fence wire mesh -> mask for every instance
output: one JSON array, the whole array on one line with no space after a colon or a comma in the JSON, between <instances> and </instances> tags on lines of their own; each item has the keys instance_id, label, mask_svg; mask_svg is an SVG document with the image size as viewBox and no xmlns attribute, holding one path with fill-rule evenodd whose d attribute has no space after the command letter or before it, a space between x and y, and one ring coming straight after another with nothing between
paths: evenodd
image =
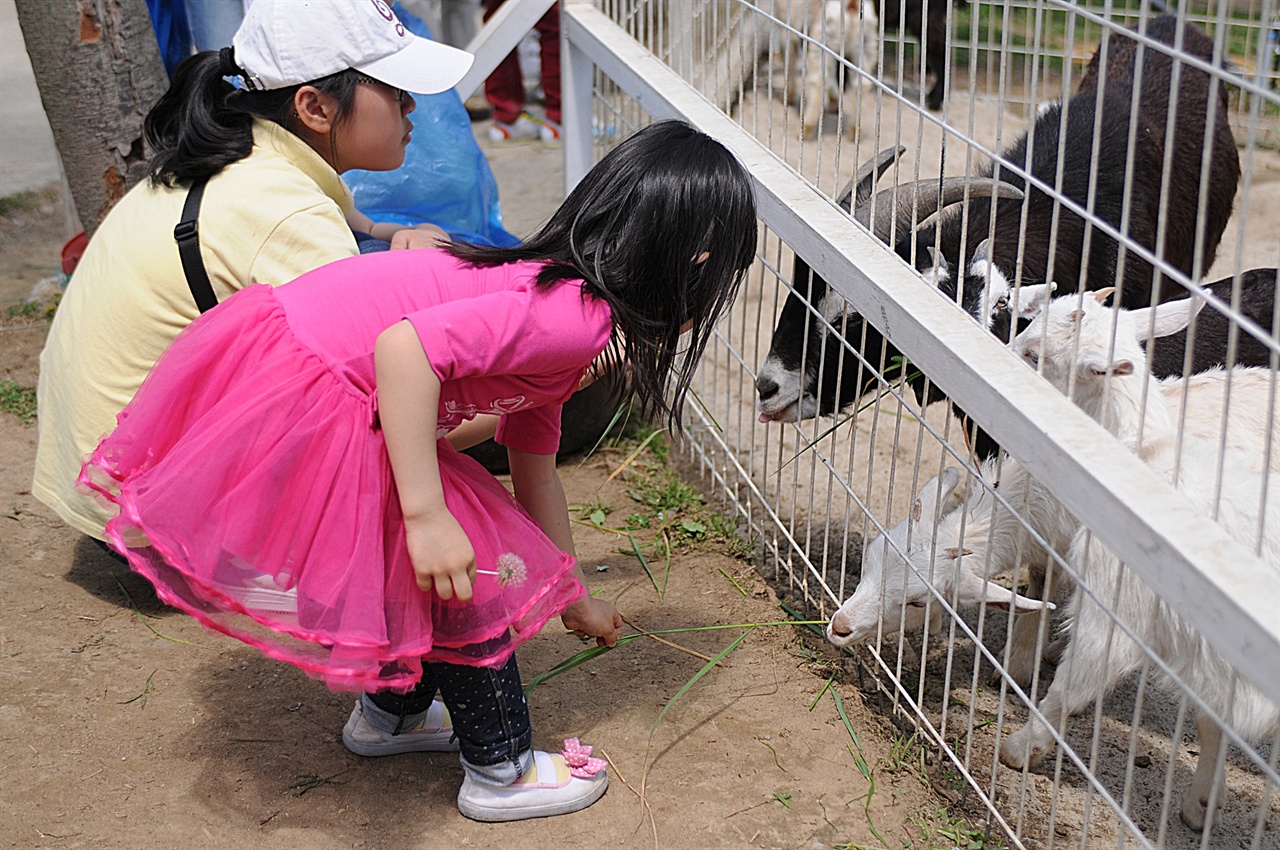
<instances>
[{"instance_id":1,"label":"fence wire mesh","mask_svg":"<svg viewBox=\"0 0 1280 850\"><path fill-rule=\"evenodd\" d=\"M844 206L846 228L868 228L878 241L873 252L852 257L815 230L788 245L766 214L750 279L708 350L689 410L689 450L756 547L759 564L795 613L832 619L827 638L859 657L888 710L911 721L989 813L989 847L1280 847L1277 705L1280 650L1280 416L1280 316L1275 305L1280 251L1280 8L1275 0L1189 4L826 0L596 0L594 8L728 117L809 191L796 215ZM1204 517L1237 546L1164 564L1166 551L1124 545L1169 509ZM905 274L921 289L937 289L969 323L913 334L867 308ZM596 60L590 125L597 153L654 119L604 62ZM1132 453L1155 475L1152 498L1119 499L1106 465ZM1198 572L1244 607L1208 617L1186 581ZM1046 378L1102 426L1087 430L1035 394ZM1206 303L1176 335L1147 339L1181 321L1161 303L1189 302L1189 292ZM1045 476L1046 459L1067 455L1087 471L1081 479ZM846 256L851 280L822 277L833 253ZM854 187L850 179L883 151L883 172ZM1137 520L1129 529L1114 516L1131 507ZM1090 291L1118 287L1103 306ZM983 326L1012 347L994 350Z\"/></svg>"}]
</instances>

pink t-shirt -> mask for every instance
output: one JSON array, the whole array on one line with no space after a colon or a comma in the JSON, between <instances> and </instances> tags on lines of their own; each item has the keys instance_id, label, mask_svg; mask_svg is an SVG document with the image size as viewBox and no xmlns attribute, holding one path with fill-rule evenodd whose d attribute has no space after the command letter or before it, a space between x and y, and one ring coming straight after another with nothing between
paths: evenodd
<instances>
[{"instance_id":1,"label":"pink t-shirt","mask_svg":"<svg viewBox=\"0 0 1280 850\"><path fill-rule=\"evenodd\" d=\"M559 446L561 406L576 389L585 370L606 346L612 329L608 305L584 293L580 282L566 281L543 291L534 287L534 278L541 264L526 262L491 268L473 268L440 251L395 251L340 260L315 270L275 290L295 336L359 392L377 398L373 350L378 334L403 318L412 322L442 386L438 428L443 433L482 412L501 415L496 441L516 450L553 455Z\"/></svg>"}]
</instances>

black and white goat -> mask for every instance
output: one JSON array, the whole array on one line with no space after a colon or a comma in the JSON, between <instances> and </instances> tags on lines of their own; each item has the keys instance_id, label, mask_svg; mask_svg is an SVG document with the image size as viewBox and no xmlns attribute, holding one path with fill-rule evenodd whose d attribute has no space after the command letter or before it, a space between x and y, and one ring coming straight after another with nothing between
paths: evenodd
<instances>
[{"instance_id":1,"label":"black and white goat","mask_svg":"<svg viewBox=\"0 0 1280 850\"><path fill-rule=\"evenodd\" d=\"M1060 293L1117 286L1124 307L1150 304L1157 272L1149 262L1091 224L1097 218L1121 231L1126 239L1155 253L1162 219L1166 237L1159 258L1190 277L1211 263L1230 214L1239 175L1238 156L1227 120L1225 95L1208 73L1182 63L1175 91L1172 58L1164 51L1114 33L1105 43L1105 72L1100 48L1072 99L1042 107L1032 128L974 183L960 209L943 209L966 196L949 182L925 181L897 188L900 197L917 197L923 189L937 206L901 204L887 223L879 218L885 204L876 204L876 236L890 242L946 295L1003 339L1012 338L1014 320L1007 307L1013 286L1056 282ZM877 385L877 378L820 322L811 320L804 304L810 304L856 348L883 359L876 365L887 381L902 376L898 350L798 261L793 292L785 305L756 383L761 421L791 421L838 412ZM1182 50L1211 61L1214 43L1202 31L1167 15L1148 22L1147 37L1171 46L1181 25ZM1201 162L1208 144L1210 176L1197 258ZM942 393L919 375L912 383L925 404L942 399ZM1174 120L1170 180L1163 181L1166 129L1171 113ZM1015 164L1057 192L1052 196L1000 163ZM974 447L981 458L993 456L997 446L979 431ZM1092 212L1089 221L1061 204L1058 194ZM1167 283L1154 293L1158 301L1182 294ZM912 223L936 211L941 219L912 231ZM1158 374L1181 374L1182 357L1170 357L1177 363ZM1129 145L1131 115L1136 122L1132 152ZM1207 119L1213 92L1214 121ZM1142 83L1135 96L1135 81L1140 69ZM1223 362L1219 354L1204 365Z\"/></svg>"}]
</instances>

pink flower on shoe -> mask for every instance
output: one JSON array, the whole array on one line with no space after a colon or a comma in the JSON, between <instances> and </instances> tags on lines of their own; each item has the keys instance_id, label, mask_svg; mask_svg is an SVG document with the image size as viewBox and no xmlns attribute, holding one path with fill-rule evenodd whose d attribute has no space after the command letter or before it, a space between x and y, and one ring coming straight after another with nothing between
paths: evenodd
<instances>
[{"instance_id":1,"label":"pink flower on shoe","mask_svg":"<svg viewBox=\"0 0 1280 850\"><path fill-rule=\"evenodd\" d=\"M594 747L581 744L577 737L565 739L561 754L569 768L572 776L584 779L592 778L599 771L607 767L607 762L602 759L590 757Z\"/></svg>"}]
</instances>

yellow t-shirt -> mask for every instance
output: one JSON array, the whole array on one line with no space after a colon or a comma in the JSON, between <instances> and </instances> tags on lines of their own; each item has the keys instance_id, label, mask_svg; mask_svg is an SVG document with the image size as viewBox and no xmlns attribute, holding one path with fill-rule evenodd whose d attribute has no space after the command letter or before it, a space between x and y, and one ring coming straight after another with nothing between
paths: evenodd
<instances>
[{"instance_id":1,"label":"yellow t-shirt","mask_svg":"<svg viewBox=\"0 0 1280 850\"><path fill-rule=\"evenodd\" d=\"M111 512L92 497L76 491L82 460L115 425L115 416L129 402L164 349L199 313L188 287L173 235L188 189L155 187L146 181L130 190L109 213L90 241L59 305L41 356L38 389L38 447L32 493L78 530L100 539ZM351 193L336 172L302 140L272 122L254 120L252 153L209 179L198 217L200 247L206 269L219 302L252 282L279 286L318 266L359 253L345 216L353 207Z\"/></svg>"}]
</instances>

